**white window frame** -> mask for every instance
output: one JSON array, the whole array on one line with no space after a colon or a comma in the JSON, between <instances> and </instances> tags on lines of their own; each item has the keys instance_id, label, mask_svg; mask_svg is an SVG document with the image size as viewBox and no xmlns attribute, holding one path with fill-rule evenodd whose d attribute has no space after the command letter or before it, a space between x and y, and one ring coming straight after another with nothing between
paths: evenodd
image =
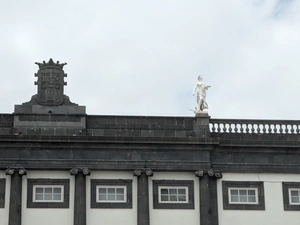
<instances>
[{"instance_id":1,"label":"white window frame","mask_svg":"<svg viewBox=\"0 0 300 225\"><path fill-rule=\"evenodd\" d=\"M99 203L126 203L127 201L127 187L125 186L118 185L114 186L110 185L96 185L96 202ZM99 188L106 188L106 196L108 196L108 194L107 189L110 188L123 188L124 192L123 194L124 196L124 200L99 200ZM115 191L115 195L116 197L116 193Z\"/></svg>"},{"instance_id":2,"label":"white window frame","mask_svg":"<svg viewBox=\"0 0 300 225\"><path fill-rule=\"evenodd\" d=\"M168 203L173 203L177 204L188 203L189 195L188 191L188 187L186 186L158 186L158 193L159 197L158 199L158 203L163 203L161 204ZM166 201L162 201L161 199L162 195L166 195L164 194L162 194L161 191L163 189L168 189L168 195L170 198L170 189L177 189L177 192L179 188L180 189L184 189L185 191L185 199L187 200L183 201L170 201L172 200ZM178 194L178 192L177 193L176 195L178 200L178 196L182 195L183 194Z\"/></svg>"},{"instance_id":3,"label":"white window frame","mask_svg":"<svg viewBox=\"0 0 300 225\"><path fill-rule=\"evenodd\" d=\"M64 185L33 185L33 192L32 199L33 197L32 201L35 202L64 202ZM36 197L36 189L38 188L43 188L43 198L45 195L45 188L52 188L52 199L53 197L53 188L60 188L61 190L61 194L60 192L61 198L60 200L44 200L46 199L41 200L37 200Z\"/></svg>"},{"instance_id":4,"label":"white window frame","mask_svg":"<svg viewBox=\"0 0 300 225\"><path fill-rule=\"evenodd\" d=\"M300 205L300 188L288 188L289 202L290 205ZM291 191L297 191L298 192L298 196L297 196L299 200L299 202L298 203L294 203L292 202L292 198Z\"/></svg>"},{"instance_id":5,"label":"white window frame","mask_svg":"<svg viewBox=\"0 0 300 225\"><path fill-rule=\"evenodd\" d=\"M228 187L228 200L229 204L256 204L260 203L258 201L258 188L238 187ZM231 201L231 190L237 190L239 192L241 190L245 190L247 193L247 201L238 201L240 202ZM248 191L251 190L255 191L255 202L249 202L248 199ZM240 197L239 193L237 196Z\"/></svg>"}]
</instances>

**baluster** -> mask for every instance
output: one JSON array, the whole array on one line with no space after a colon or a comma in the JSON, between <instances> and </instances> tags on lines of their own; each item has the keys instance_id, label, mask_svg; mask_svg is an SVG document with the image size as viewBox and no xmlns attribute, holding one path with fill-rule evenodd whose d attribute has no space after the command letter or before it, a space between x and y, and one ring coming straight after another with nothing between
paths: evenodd
<instances>
[{"instance_id":1,"label":"baluster","mask_svg":"<svg viewBox=\"0 0 300 225\"><path fill-rule=\"evenodd\" d=\"M288 127L287 123L286 125L285 123L285 133L287 134L289 132Z\"/></svg>"},{"instance_id":2,"label":"baluster","mask_svg":"<svg viewBox=\"0 0 300 225\"><path fill-rule=\"evenodd\" d=\"M280 126L279 133L282 134L283 132L282 124L280 124Z\"/></svg>"},{"instance_id":3,"label":"baluster","mask_svg":"<svg viewBox=\"0 0 300 225\"><path fill-rule=\"evenodd\" d=\"M294 125L291 124L291 130L290 128L291 134L294 134L295 130L294 129Z\"/></svg>"},{"instance_id":4,"label":"baluster","mask_svg":"<svg viewBox=\"0 0 300 225\"><path fill-rule=\"evenodd\" d=\"M212 124L212 130L211 128L212 132L215 132L216 128L215 130L215 123Z\"/></svg>"},{"instance_id":5,"label":"baluster","mask_svg":"<svg viewBox=\"0 0 300 225\"><path fill-rule=\"evenodd\" d=\"M230 122L229 125L229 133L232 133L232 126L231 128L232 124Z\"/></svg>"},{"instance_id":6,"label":"baluster","mask_svg":"<svg viewBox=\"0 0 300 225\"><path fill-rule=\"evenodd\" d=\"M249 126L248 128L249 124L246 124L246 133L249 133Z\"/></svg>"},{"instance_id":7,"label":"baluster","mask_svg":"<svg viewBox=\"0 0 300 225\"><path fill-rule=\"evenodd\" d=\"M277 133L277 126L278 125L274 124L274 133Z\"/></svg>"},{"instance_id":8,"label":"baluster","mask_svg":"<svg viewBox=\"0 0 300 225\"><path fill-rule=\"evenodd\" d=\"M259 134L261 130L260 128L260 124L258 122L257 127L257 133Z\"/></svg>"},{"instance_id":9,"label":"baluster","mask_svg":"<svg viewBox=\"0 0 300 225\"><path fill-rule=\"evenodd\" d=\"M254 124L251 124L251 133L255 133L255 131Z\"/></svg>"},{"instance_id":10,"label":"baluster","mask_svg":"<svg viewBox=\"0 0 300 225\"><path fill-rule=\"evenodd\" d=\"M226 125L228 124L224 123L223 124L223 132L224 134L227 130Z\"/></svg>"},{"instance_id":11,"label":"baluster","mask_svg":"<svg viewBox=\"0 0 300 225\"><path fill-rule=\"evenodd\" d=\"M268 133L271 133L272 131L271 124L268 124Z\"/></svg>"},{"instance_id":12,"label":"baluster","mask_svg":"<svg viewBox=\"0 0 300 225\"><path fill-rule=\"evenodd\" d=\"M235 127L234 130L235 133L238 133L238 127L237 129L238 124L234 124Z\"/></svg>"},{"instance_id":13,"label":"baluster","mask_svg":"<svg viewBox=\"0 0 300 225\"><path fill-rule=\"evenodd\" d=\"M219 134L221 130L220 126L220 123L217 123L217 130Z\"/></svg>"},{"instance_id":14,"label":"baluster","mask_svg":"<svg viewBox=\"0 0 300 225\"><path fill-rule=\"evenodd\" d=\"M265 135L266 132L266 124L263 124L263 129L262 130Z\"/></svg>"},{"instance_id":15,"label":"baluster","mask_svg":"<svg viewBox=\"0 0 300 225\"><path fill-rule=\"evenodd\" d=\"M299 125L297 123L296 128L296 133L299 134Z\"/></svg>"},{"instance_id":16,"label":"baluster","mask_svg":"<svg viewBox=\"0 0 300 225\"><path fill-rule=\"evenodd\" d=\"M243 133L244 133L243 123L241 123L241 125L240 132Z\"/></svg>"}]
</instances>

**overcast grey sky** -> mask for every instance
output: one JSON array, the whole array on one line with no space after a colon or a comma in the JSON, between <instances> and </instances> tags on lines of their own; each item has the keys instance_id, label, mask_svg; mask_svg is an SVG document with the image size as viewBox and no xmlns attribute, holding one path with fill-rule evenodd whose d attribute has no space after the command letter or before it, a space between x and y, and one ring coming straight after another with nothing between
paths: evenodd
<instances>
[{"instance_id":1,"label":"overcast grey sky","mask_svg":"<svg viewBox=\"0 0 300 225\"><path fill-rule=\"evenodd\" d=\"M196 100L192 93L198 75L202 75L204 83L212 86L207 93L208 113L213 118L300 119L300 62L300 0L218 0L214 1L200 0L155 0L151 1L139 0L58 0L44 1L38 0L12 1L0 0L0 39L1 95L0 113L12 113L15 105L28 101L37 91L34 74L38 69L34 62L53 60L68 63L64 68L67 74L65 92L73 102L87 106L87 114L107 115L194 116L188 109L196 107Z\"/></svg>"}]
</instances>

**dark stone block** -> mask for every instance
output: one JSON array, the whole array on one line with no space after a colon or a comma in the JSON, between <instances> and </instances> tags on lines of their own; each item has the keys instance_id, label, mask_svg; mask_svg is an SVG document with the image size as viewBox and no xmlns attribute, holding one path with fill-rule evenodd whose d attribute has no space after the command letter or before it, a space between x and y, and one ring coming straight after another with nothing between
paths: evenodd
<instances>
[{"instance_id":1,"label":"dark stone block","mask_svg":"<svg viewBox=\"0 0 300 225\"><path fill-rule=\"evenodd\" d=\"M163 137L164 133L164 131L162 130L154 130L154 137Z\"/></svg>"},{"instance_id":2,"label":"dark stone block","mask_svg":"<svg viewBox=\"0 0 300 225\"><path fill-rule=\"evenodd\" d=\"M164 137L175 137L175 131L173 130L164 130L164 135L163 133Z\"/></svg>"},{"instance_id":3,"label":"dark stone block","mask_svg":"<svg viewBox=\"0 0 300 225\"><path fill-rule=\"evenodd\" d=\"M141 130L141 136L144 137L154 137L154 131L152 130Z\"/></svg>"},{"instance_id":4,"label":"dark stone block","mask_svg":"<svg viewBox=\"0 0 300 225\"><path fill-rule=\"evenodd\" d=\"M141 130L128 130L128 136L131 137L141 137Z\"/></svg>"},{"instance_id":5,"label":"dark stone block","mask_svg":"<svg viewBox=\"0 0 300 225\"><path fill-rule=\"evenodd\" d=\"M186 131L178 130L180 131L176 130L175 133L175 137L186 137Z\"/></svg>"},{"instance_id":6,"label":"dark stone block","mask_svg":"<svg viewBox=\"0 0 300 225\"><path fill-rule=\"evenodd\" d=\"M41 131L41 135L53 136L54 134L54 128L42 128Z\"/></svg>"}]
</instances>

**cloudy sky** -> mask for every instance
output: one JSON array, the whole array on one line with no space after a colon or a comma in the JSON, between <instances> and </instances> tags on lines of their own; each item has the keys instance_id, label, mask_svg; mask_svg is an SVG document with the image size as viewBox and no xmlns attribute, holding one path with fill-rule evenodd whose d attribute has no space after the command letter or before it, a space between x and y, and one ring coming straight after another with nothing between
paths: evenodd
<instances>
[{"instance_id":1,"label":"cloudy sky","mask_svg":"<svg viewBox=\"0 0 300 225\"><path fill-rule=\"evenodd\" d=\"M212 86L207 93L208 111L211 118L221 118L300 119L300 0L218 0L214 1L200 0L155 0L151 1L137 0L60 0L42 1L38 0L14 1L1 0L0 17L0 74L1 78L0 113L12 113L15 105L28 101L37 91L37 87L33 85L38 67L34 63L50 59L69 63L63 68L67 74L65 92L73 102L86 106L88 114L107 115L187 116L194 116L188 109L195 108L196 100L192 93L198 75L202 75L204 83Z\"/></svg>"}]
</instances>

